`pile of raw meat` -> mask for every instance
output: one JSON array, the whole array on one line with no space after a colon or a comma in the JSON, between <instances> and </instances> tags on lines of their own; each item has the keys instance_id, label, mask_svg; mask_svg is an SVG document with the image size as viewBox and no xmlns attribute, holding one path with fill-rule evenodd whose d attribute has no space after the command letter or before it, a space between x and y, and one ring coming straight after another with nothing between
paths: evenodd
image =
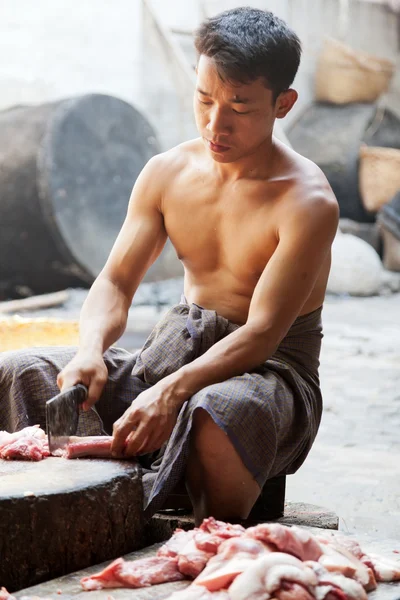
<instances>
[{"instance_id":1,"label":"pile of raw meat","mask_svg":"<svg viewBox=\"0 0 400 600\"><path fill-rule=\"evenodd\" d=\"M5 431L0 431L0 458L5 459L17 459L38 461L45 457L50 456L48 445L47 436L45 432L37 425L33 426L27 427L16 433L9 433Z\"/></svg>"},{"instance_id":2,"label":"pile of raw meat","mask_svg":"<svg viewBox=\"0 0 400 600\"><path fill-rule=\"evenodd\" d=\"M135 588L188 579L194 580L187 588L172 595L168 600L366 600L368 591L374 590L379 582L400 581L400 555L395 553L389 558L365 553L356 541L329 531L315 536L298 527L286 527L277 523L262 524L246 529L241 526L217 521L211 517L204 520L201 526L190 531L176 530L170 540L160 548L155 556L134 561L116 560L98 574L82 579L81 584L85 590L122 587ZM45 432L38 426L32 426L15 433L0 431L0 458L11 459L40 460L50 455ZM61 455L67 458L86 456L110 457L112 437L91 437L87 438L73 438ZM3 587L0 591L0 600L15 600Z\"/></svg>"},{"instance_id":3,"label":"pile of raw meat","mask_svg":"<svg viewBox=\"0 0 400 600\"><path fill-rule=\"evenodd\" d=\"M46 433L37 425L27 427L15 433L9 433L5 431L0 431L0 458L7 459L40 461L44 458L50 456ZM112 436L90 436L88 437L73 437L69 438L70 441L64 450L58 450L53 455L66 458L94 457L101 458L111 458L111 450Z\"/></svg>"},{"instance_id":4,"label":"pile of raw meat","mask_svg":"<svg viewBox=\"0 0 400 600\"><path fill-rule=\"evenodd\" d=\"M379 582L400 581L400 558L394 553L391 558L365 554L357 542L340 534L329 532L316 536L296 526L287 527L277 523L265 523L246 529L239 525L233 525L210 518L204 520L201 526L188 532L178 529L167 543L162 546L154 557L132 561L116 560L98 574L81 579L81 585L86 590L123 587L137 588L189 578L194 580L185 590L174 593L168 600L366 600L368 591L374 590Z\"/></svg>"}]
</instances>

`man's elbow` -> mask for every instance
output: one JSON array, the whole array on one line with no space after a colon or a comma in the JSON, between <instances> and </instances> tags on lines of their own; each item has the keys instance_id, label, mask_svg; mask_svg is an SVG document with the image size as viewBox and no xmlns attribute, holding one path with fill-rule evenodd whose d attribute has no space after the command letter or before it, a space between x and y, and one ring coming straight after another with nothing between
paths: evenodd
<instances>
[{"instance_id":1,"label":"man's elbow","mask_svg":"<svg viewBox=\"0 0 400 600\"><path fill-rule=\"evenodd\" d=\"M276 327L270 322L264 320L253 318L255 319L248 320L244 326L248 333L254 347L254 351L259 355L262 356L262 360L266 360L273 355L279 346L281 339Z\"/></svg>"}]
</instances>

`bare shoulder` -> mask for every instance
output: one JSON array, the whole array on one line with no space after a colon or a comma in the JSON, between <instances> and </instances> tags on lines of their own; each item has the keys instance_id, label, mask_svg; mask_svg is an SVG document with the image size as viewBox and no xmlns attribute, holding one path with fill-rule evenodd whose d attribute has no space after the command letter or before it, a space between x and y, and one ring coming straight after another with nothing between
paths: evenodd
<instances>
[{"instance_id":1,"label":"bare shoulder","mask_svg":"<svg viewBox=\"0 0 400 600\"><path fill-rule=\"evenodd\" d=\"M199 154L201 146L201 142L198 138L183 143L153 157L149 160L145 168L152 177L156 176L158 181L165 185L170 183L185 169L191 164L195 156Z\"/></svg>"},{"instance_id":2,"label":"bare shoulder","mask_svg":"<svg viewBox=\"0 0 400 600\"><path fill-rule=\"evenodd\" d=\"M336 230L339 217L339 208L337 200L325 175L317 165L292 149L286 146L280 149L283 162L286 166L290 183L286 200L285 212L289 221L297 221L305 219L311 224Z\"/></svg>"},{"instance_id":3,"label":"bare shoulder","mask_svg":"<svg viewBox=\"0 0 400 600\"><path fill-rule=\"evenodd\" d=\"M199 143L197 139L175 147L165 152L153 156L146 164L135 181L129 204L130 208L129 210L130 214L136 214L137 209L148 211L156 211L160 214L164 214L164 200L172 186L183 173L187 171L187 167L192 161L192 156L199 152Z\"/></svg>"}]
</instances>

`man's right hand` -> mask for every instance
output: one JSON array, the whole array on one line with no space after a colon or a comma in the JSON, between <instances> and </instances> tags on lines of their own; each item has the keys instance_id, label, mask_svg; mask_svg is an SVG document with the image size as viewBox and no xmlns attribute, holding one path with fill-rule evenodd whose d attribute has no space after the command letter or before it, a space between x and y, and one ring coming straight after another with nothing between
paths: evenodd
<instances>
[{"instance_id":1,"label":"man's right hand","mask_svg":"<svg viewBox=\"0 0 400 600\"><path fill-rule=\"evenodd\" d=\"M75 356L58 375L57 380L57 384L61 392L79 383L84 384L88 389L88 395L86 400L82 406L84 410L89 410L99 399L108 377L108 371L101 354L94 355L78 351Z\"/></svg>"}]
</instances>

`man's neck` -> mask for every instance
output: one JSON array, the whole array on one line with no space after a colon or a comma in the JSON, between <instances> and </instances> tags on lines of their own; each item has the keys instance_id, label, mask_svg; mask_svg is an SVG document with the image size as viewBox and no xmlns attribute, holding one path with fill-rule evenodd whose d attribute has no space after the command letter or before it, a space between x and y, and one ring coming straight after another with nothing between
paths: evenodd
<instances>
[{"instance_id":1,"label":"man's neck","mask_svg":"<svg viewBox=\"0 0 400 600\"><path fill-rule=\"evenodd\" d=\"M234 181L245 178L248 179L268 179L273 170L274 157L276 153L277 145L275 139L271 137L265 140L255 149L250 153L233 162L227 163L221 163L213 160L213 168L216 174L221 181Z\"/></svg>"}]
</instances>

